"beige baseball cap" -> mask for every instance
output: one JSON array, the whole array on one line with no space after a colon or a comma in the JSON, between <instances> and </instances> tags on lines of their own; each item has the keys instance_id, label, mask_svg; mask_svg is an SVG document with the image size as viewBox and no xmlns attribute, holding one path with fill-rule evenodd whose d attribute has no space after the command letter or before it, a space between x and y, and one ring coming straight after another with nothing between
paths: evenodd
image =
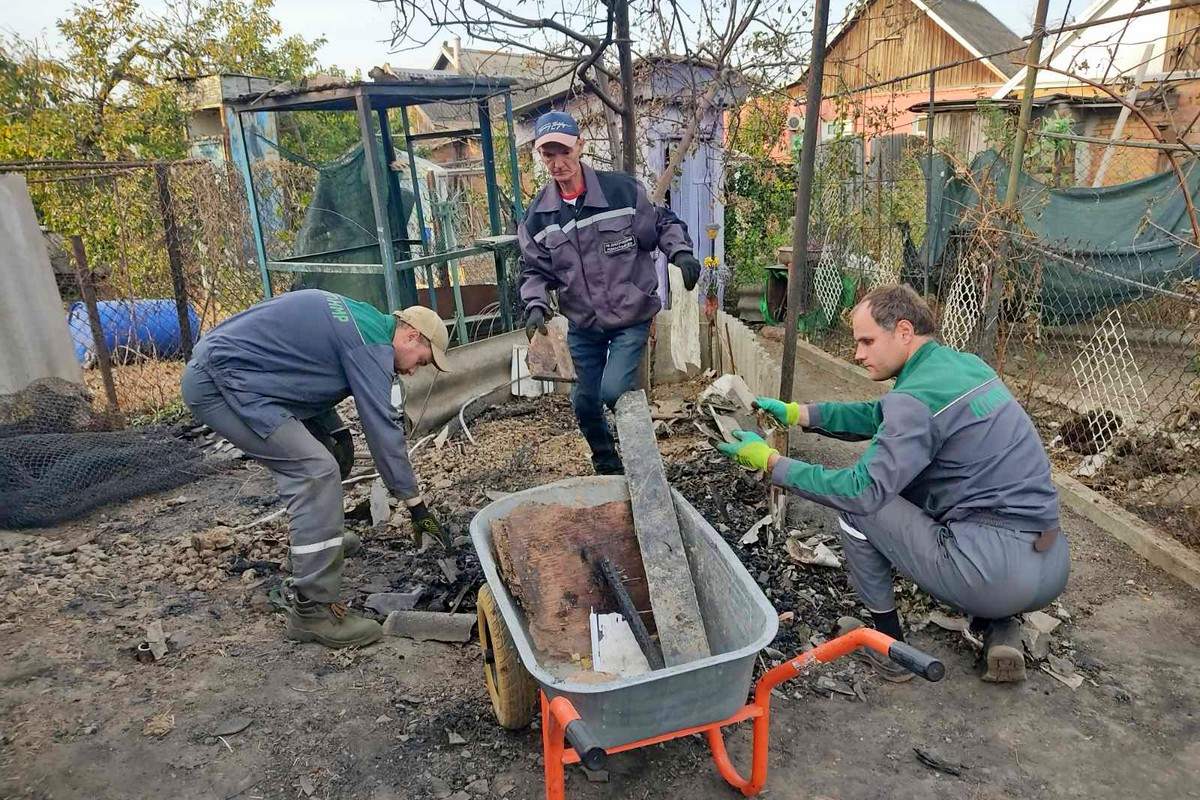
<instances>
[{"instance_id":1,"label":"beige baseball cap","mask_svg":"<svg viewBox=\"0 0 1200 800\"><path fill-rule=\"evenodd\" d=\"M434 311L426 307L414 305L402 310L393 311L393 315L400 321L406 323L417 330L430 341L434 364L439 371L449 372L446 353L449 343L449 337L445 323Z\"/></svg>"}]
</instances>

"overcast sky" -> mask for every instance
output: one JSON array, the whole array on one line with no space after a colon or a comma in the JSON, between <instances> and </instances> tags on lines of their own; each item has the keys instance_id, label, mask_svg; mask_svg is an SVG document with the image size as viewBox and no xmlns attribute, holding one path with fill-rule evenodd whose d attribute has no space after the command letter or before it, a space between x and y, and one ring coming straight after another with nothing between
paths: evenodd
<instances>
[{"instance_id":1,"label":"overcast sky","mask_svg":"<svg viewBox=\"0 0 1200 800\"><path fill-rule=\"evenodd\" d=\"M436 57L439 42L452 36L451 31L440 34L429 29L418 32L422 39L432 39L429 45L396 53L391 52L390 36L393 11L390 3L378 4L369 0L276 0L274 12L287 34L300 34L308 38L323 36L329 41L319 52L319 60L326 65L334 64L350 71L359 68L365 73L372 67L387 61L396 66L429 68ZM68 14L73 4L72 0L41 0L31 3L20 0L0 0L0 28L27 37L35 36L47 39L53 46L57 41L56 20ZM1019 35L1026 35L1032 27L1032 14L1037 0L983 0L983 4ZM1050 18L1061 17L1068 6L1075 15L1089 3L1084 0L1050 0ZM850 0L831 0L831 18L836 21L841 19ZM150 11L162 7L162 0L141 0L141 5ZM515 4L514 0L500 0L504 5ZM20 7L20 17L10 12Z\"/></svg>"}]
</instances>

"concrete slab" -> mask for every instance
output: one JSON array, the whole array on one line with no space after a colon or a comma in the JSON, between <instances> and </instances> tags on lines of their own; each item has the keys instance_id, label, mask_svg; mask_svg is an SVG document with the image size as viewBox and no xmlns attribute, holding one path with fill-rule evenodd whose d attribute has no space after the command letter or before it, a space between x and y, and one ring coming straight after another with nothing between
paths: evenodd
<instances>
[{"instance_id":1,"label":"concrete slab","mask_svg":"<svg viewBox=\"0 0 1200 800\"><path fill-rule=\"evenodd\" d=\"M1106 533L1124 543L1157 567L1195 588L1200 589L1200 556L1180 543L1081 483L1074 478L1061 472L1055 472L1054 479L1064 505L1089 520Z\"/></svg>"},{"instance_id":2,"label":"concrete slab","mask_svg":"<svg viewBox=\"0 0 1200 800\"><path fill-rule=\"evenodd\" d=\"M653 611L665 663L669 666L687 663L712 655L709 646L669 487L658 448L645 391L626 392L616 403L616 425L632 503L634 525L641 551Z\"/></svg>"}]
</instances>

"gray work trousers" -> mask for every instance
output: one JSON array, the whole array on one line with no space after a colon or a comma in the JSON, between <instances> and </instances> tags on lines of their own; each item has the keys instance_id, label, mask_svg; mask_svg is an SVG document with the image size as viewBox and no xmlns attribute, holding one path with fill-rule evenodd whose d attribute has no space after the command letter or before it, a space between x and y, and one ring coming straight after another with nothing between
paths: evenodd
<instances>
[{"instance_id":1,"label":"gray work trousers","mask_svg":"<svg viewBox=\"0 0 1200 800\"><path fill-rule=\"evenodd\" d=\"M1063 533L1046 552L1036 552L1033 544L1039 532L1017 530L971 520L940 524L907 500L898 497L872 515L843 515L839 519L849 576L866 608L877 613L894 610L892 567L935 598L973 617L996 619L1036 610L1047 605L1065 589L1069 572L1069 548Z\"/></svg>"},{"instance_id":2,"label":"gray work trousers","mask_svg":"<svg viewBox=\"0 0 1200 800\"><path fill-rule=\"evenodd\" d=\"M290 524L290 555L295 588L307 598L324 603L338 601L343 565L343 500L339 467L333 455L296 419L290 418L265 439L253 431L228 404L211 378L204 370L193 363L187 366L181 381L183 399L194 416L272 472L280 498L285 502Z\"/></svg>"}]
</instances>

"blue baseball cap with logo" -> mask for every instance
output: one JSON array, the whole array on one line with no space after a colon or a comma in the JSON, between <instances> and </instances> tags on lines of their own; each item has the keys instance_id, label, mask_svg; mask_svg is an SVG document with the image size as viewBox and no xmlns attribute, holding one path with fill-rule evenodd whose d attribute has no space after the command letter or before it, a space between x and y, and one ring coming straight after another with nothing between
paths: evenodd
<instances>
[{"instance_id":1,"label":"blue baseball cap with logo","mask_svg":"<svg viewBox=\"0 0 1200 800\"><path fill-rule=\"evenodd\" d=\"M541 148L545 143L558 143L572 149L577 143L580 136L579 126L572 116L562 111L550 111L540 116L537 120L535 126L535 149Z\"/></svg>"}]
</instances>

